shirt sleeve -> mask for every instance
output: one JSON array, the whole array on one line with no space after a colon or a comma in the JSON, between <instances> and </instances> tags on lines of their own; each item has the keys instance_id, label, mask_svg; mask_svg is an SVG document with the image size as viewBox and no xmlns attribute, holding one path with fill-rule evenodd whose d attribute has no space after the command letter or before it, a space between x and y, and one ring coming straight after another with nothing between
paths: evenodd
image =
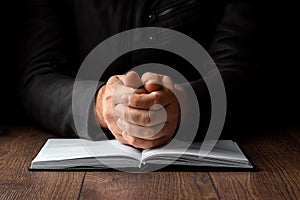
<instances>
[{"instance_id":1,"label":"shirt sleeve","mask_svg":"<svg viewBox=\"0 0 300 200\"><path fill-rule=\"evenodd\" d=\"M82 81L73 95L73 88L75 80L75 73L78 69L72 60L71 52L72 44L67 33L65 28L66 24L63 23L64 19L60 14L58 8L54 4L55 1L47 0L29 0L26 4L22 21L22 26L20 34L20 54L18 67L18 74L19 78L18 91L22 105L30 119L38 125L47 130L65 137L75 137L77 136L97 140L101 140L106 139L106 135L98 124L96 120L94 112L95 96L96 91L91 89L91 85L95 85L94 81ZM80 124L75 126L73 112L74 108L82 114L75 117L79 120L76 120L86 124L83 129ZM81 108L81 104L88 102L89 108ZM76 103L72 102L72 95L76 96ZM104 83L96 83L98 89Z\"/></svg>"},{"instance_id":2,"label":"shirt sleeve","mask_svg":"<svg viewBox=\"0 0 300 200\"><path fill-rule=\"evenodd\" d=\"M234 135L242 126L247 126L250 104L249 100L252 94L256 80L256 74L258 70L257 58L256 51L257 53L258 28L257 24L258 14L257 6L253 3L249 3L245 1L233 1L226 4L217 21L213 39L208 49L208 52L216 64L223 80L225 88L227 101L227 113L224 130L225 135L231 135L230 130ZM211 105L208 91L205 87L203 80L210 81L214 81L214 73L212 73L200 80L192 82L192 86L196 93L202 109L201 112L202 118L204 122L200 126L201 132L205 131L209 122L210 107Z\"/></svg>"}]
</instances>

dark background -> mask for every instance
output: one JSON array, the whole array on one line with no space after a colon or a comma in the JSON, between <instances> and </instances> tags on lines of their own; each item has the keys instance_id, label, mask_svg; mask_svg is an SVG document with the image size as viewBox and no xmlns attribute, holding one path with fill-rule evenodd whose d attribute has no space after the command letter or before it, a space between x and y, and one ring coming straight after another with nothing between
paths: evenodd
<instances>
[{"instance_id":1,"label":"dark background","mask_svg":"<svg viewBox=\"0 0 300 200\"><path fill-rule=\"evenodd\" d=\"M261 22L260 57L261 85L258 96L260 102L256 102L258 110L255 110L257 116L262 124L268 127L278 127L294 125L298 125L300 121L299 115L300 111L300 88L299 65L298 60L299 46L298 39L299 35L296 30L298 29L299 21L298 23L299 15L296 6L291 3L273 2L271 3L265 2L261 7Z\"/></svg>"},{"instance_id":2,"label":"dark background","mask_svg":"<svg viewBox=\"0 0 300 200\"><path fill-rule=\"evenodd\" d=\"M17 46L20 20L22 15L22 4L26 1L16 0L5 0L2 5L4 5L3 13L5 13L5 28L3 29L4 35L2 38L3 49L4 51L1 55L1 59L2 63L0 67L0 89L1 93L0 98L0 125L21 124L26 124L27 122L24 112L21 109L19 105L19 100L16 93L17 78L16 77L17 55L18 50Z\"/></svg>"},{"instance_id":3,"label":"dark background","mask_svg":"<svg viewBox=\"0 0 300 200\"><path fill-rule=\"evenodd\" d=\"M259 25L260 29L259 68L258 74L259 80L253 79L254 91L250 98L251 106L250 120L254 128L273 128L284 127L292 125L298 125L300 121L299 117L300 109L299 105L300 101L299 95L300 91L299 65L298 60L299 45L296 30L298 26L296 6L289 4L276 3L274 2L270 3L264 2L263 4L259 3L260 11L260 18ZM18 50L16 47L18 31L18 21L22 11L22 1L12 0L7 5L7 25L5 35L2 39L2 43L4 48L4 52L1 56L2 63L0 69L0 89L1 93L0 104L0 124L4 125L15 124L27 124L29 123L24 116L22 109L18 106L20 101L16 93L16 67L17 63L16 54Z\"/></svg>"}]
</instances>

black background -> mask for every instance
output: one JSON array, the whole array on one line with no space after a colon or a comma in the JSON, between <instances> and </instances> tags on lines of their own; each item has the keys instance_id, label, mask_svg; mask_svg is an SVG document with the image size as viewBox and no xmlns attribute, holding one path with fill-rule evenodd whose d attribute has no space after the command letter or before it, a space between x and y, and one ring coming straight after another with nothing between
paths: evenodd
<instances>
[{"instance_id":1,"label":"black background","mask_svg":"<svg viewBox=\"0 0 300 200\"><path fill-rule=\"evenodd\" d=\"M299 22L297 22L298 12L295 5L272 2L264 2L263 4L259 3L260 11L260 16L259 25L260 29L259 68L258 72L259 80L254 79L255 91L250 99L252 111L250 119L253 123L253 127L264 127L273 128L289 126L291 124L298 125L300 121L299 117L300 109L300 89L300 79L298 58L300 57L299 52L298 35L295 30L299 27ZM17 41L19 19L22 12L22 1L12 0L6 6L7 25L5 28L5 35L2 39L4 52L1 56L0 79L0 90L1 92L0 105L1 110L0 115L0 124L4 125L13 124L26 124L28 123L19 105L20 101L16 94L16 65Z\"/></svg>"},{"instance_id":2,"label":"black background","mask_svg":"<svg viewBox=\"0 0 300 200\"><path fill-rule=\"evenodd\" d=\"M255 110L257 116L260 120L262 124L269 127L286 126L291 124L298 125L300 121L299 117L300 109L300 82L299 65L298 61L299 57L299 46L298 39L299 35L297 31L299 23L296 19L299 19L299 12L296 6L288 2L284 3L280 2L273 2L269 3L265 2L261 7L261 20L260 25L261 29L260 50L260 69L261 73L260 94L257 95L258 105Z\"/></svg>"}]
</instances>

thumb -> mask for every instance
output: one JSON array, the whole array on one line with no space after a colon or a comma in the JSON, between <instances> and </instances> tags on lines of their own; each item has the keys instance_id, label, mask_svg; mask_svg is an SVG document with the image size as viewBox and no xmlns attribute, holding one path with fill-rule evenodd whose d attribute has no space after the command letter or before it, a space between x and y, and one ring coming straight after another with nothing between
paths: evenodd
<instances>
[{"instance_id":1,"label":"thumb","mask_svg":"<svg viewBox=\"0 0 300 200\"><path fill-rule=\"evenodd\" d=\"M122 79L124 85L128 87L137 88L141 87L143 85L140 77L138 73L134 71L131 71L129 72L124 76L123 81Z\"/></svg>"},{"instance_id":2,"label":"thumb","mask_svg":"<svg viewBox=\"0 0 300 200\"><path fill-rule=\"evenodd\" d=\"M150 93L151 92L160 90L162 86L161 85L156 83L157 82L149 81L147 82L146 82L144 86L147 91L148 92Z\"/></svg>"}]
</instances>

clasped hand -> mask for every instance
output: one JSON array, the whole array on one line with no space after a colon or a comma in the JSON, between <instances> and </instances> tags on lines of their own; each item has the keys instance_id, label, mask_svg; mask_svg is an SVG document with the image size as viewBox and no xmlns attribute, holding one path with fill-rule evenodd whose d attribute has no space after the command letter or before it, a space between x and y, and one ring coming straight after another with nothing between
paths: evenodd
<instances>
[{"instance_id":1,"label":"clasped hand","mask_svg":"<svg viewBox=\"0 0 300 200\"><path fill-rule=\"evenodd\" d=\"M147 149L168 143L171 139L175 132L180 120L180 107L176 96L183 91L181 87L174 83L168 76L147 72L140 77L136 72L132 71L124 75L116 75L111 77L105 85L101 87L97 95L95 111L98 120L101 126L110 130L117 140L122 143L131 145L137 148Z\"/></svg>"}]
</instances>

